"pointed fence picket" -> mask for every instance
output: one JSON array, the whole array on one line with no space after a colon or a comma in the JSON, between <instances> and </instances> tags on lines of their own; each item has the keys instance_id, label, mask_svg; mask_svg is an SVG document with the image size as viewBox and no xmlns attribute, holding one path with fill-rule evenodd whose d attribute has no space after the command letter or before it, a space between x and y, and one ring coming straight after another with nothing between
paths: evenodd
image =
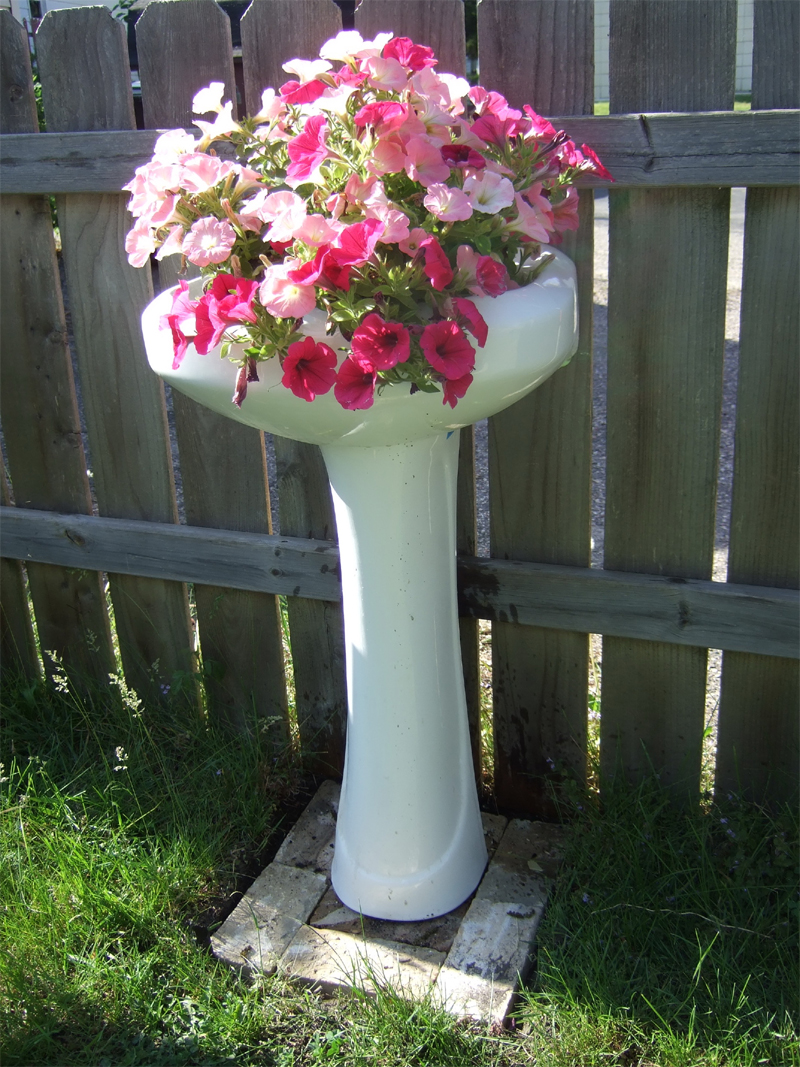
<instances>
[{"instance_id":1,"label":"pointed fence picket","mask_svg":"<svg viewBox=\"0 0 800 1067\"><path fill-rule=\"evenodd\" d=\"M592 356L593 191L580 191L581 228L562 245L576 262L580 281L581 345L572 363L529 397L489 422L491 560L475 559L475 462L473 431L462 431L458 525L462 649L477 774L481 773L477 619L492 619L494 765L497 803L508 812L553 815L552 790L565 777L586 776L589 633L603 634L601 770L636 778L654 768L682 796L698 796L708 648L725 649L716 786L779 799L797 792L798 232L796 69L800 32L796 3L760 0L755 19L753 113L733 116L735 0L613 0L611 9L611 117L593 117L593 1L589 0L482 0L478 8L480 80L520 107L526 101L596 147L619 181L611 192L605 569L590 568ZM254 0L241 21L241 60L233 52L227 18L212 0L153 1L138 19L137 38L145 131L136 131L123 31L104 8L52 12L42 22L36 42L48 132L39 134L24 35L7 11L0 11L2 38L2 410L4 459L11 488L3 486L2 653L31 677L38 673L29 602L40 641L76 672L104 679L113 660L102 573L106 573L127 681L152 695L196 667L186 582L193 586L209 713L242 729L255 713L272 721L276 738L287 736L287 696L277 594L286 595L299 740L311 770L336 774L342 767L346 701L335 526L320 452L312 447L276 439L280 534L272 535L263 435L212 415L177 394L171 397L177 447L169 446L164 390L147 368L137 318L152 292L150 271L130 269L122 247L129 221L119 187L151 152L157 128L190 125L192 95L215 79L243 113L258 110L262 89L285 79L280 64L291 56L312 56L343 24L334 0ZM711 582L719 445L729 190L749 185L729 582ZM462 0L361 0L354 23L366 38L388 29L434 47L445 70L466 70ZM76 363L70 355L47 193L56 194ZM186 525L178 523L172 469L181 475ZM171 284L175 273L163 260L158 284ZM75 389L83 400L85 447Z\"/></svg>"}]
</instances>

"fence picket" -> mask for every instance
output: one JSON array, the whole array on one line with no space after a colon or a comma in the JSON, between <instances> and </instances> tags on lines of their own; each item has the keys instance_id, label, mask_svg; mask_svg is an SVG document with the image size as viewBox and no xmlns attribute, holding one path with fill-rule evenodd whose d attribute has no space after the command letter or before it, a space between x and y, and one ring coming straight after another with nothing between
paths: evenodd
<instances>
[{"instance_id":1,"label":"fence picket","mask_svg":"<svg viewBox=\"0 0 800 1067\"><path fill-rule=\"evenodd\" d=\"M314 58L324 42L337 34L342 28L341 12L332 0L305 0L302 4L295 0L253 0L241 20L243 78L245 94L245 113L255 114L260 106L262 91L268 87L278 88L291 77L282 69L282 64L293 58Z\"/></svg>"},{"instance_id":2,"label":"fence picket","mask_svg":"<svg viewBox=\"0 0 800 1067\"><path fill-rule=\"evenodd\" d=\"M588 567L590 556L593 213L593 193L581 193L581 229L562 246L578 266L581 330L579 351L569 365L525 399L490 420L490 482L492 555L501 558ZM529 814L553 815L550 782L566 769L579 779L585 777L588 673L588 635L494 622L492 630L495 751L495 787L500 807ZM483 0L477 11L482 85L502 92L516 108L527 102L542 114L593 112L593 4L584 0L541 0L512 4L497 0Z\"/></svg>"},{"instance_id":3,"label":"fence picket","mask_svg":"<svg viewBox=\"0 0 800 1067\"><path fill-rule=\"evenodd\" d=\"M798 438L798 337L800 332L799 275L800 189L751 189L747 190L734 478L728 580L798 588L798 540L800 449ZM792 799L798 792L798 663L749 654L726 652L723 657L716 778L719 791L744 790L759 799ZM752 108L798 107L800 103L797 57L800 46L800 9L796 3L765 0L755 6Z\"/></svg>"},{"instance_id":4,"label":"fence picket","mask_svg":"<svg viewBox=\"0 0 800 1067\"><path fill-rule=\"evenodd\" d=\"M293 660L296 715L305 767L312 772L339 775L343 766L346 701L342 605L321 601L313 603L296 596L286 598ZM284 0L254 0L241 23L246 96L249 108L258 107L262 91L266 86L279 87L288 77L281 64L294 57L314 58L323 43L341 29L341 14L329 3L314 2L298 19L296 6ZM335 527L332 504L322 456L317 447L275 437L274 444L279 475L279 511L282 535L335 539Z\"/></svg>"},{"instance_id":5,"label":"fence picket","mask_svg":"<svg viewBox=\"0 0 800 1067\"><path fill-rule=\"evenodd\" d=\"M726 291L729 190L610 191L607 485L605 543L605 567L689 578L710 578L712 570ZM601 769L607 779L619 770L633 778L655 769L666 782L697 796L702 752L707 651L608 637L603 642ZM728 110L733 106L737 4L731 0L612 0L610 49L611 111Z\"/></svg>"},{"instance_id":6,"label":"fence picket","mask_svg":"<svg viewBox=\"0 0 800 1067\"><path fill-rule=\"evenodd\" d=\"M104 515L168 522L178 519L169 453L163 388L147 366L138 319L153 293L149 272L133 269L124 256L124 238L130 223L123 196L78 194L58 198L58 212L99 513ZM103 7L48 12L37 34L37 50L47 122L55 130L132 128L134 117L124 29ZM157 698L162 686L171 684L176 672L192 670L192 644L187 594L183 584L118 576L109 577L122 662L129 684Z\"/></svg>"},{"instance_id":7,"label":"fence picket","mask_svg":"<svg viewBox=\"0 0 800 1067\"><path fill-rule=\"evenodd\" d=\"M439 61L437 70L464 76L466 68L466 55L464 9L463 0L362 0L355 12L355 26L365 39L372 39L380 32L391 32L395 36L409 37L415 42L433 48Z\"/></svg>"},{"instance_id":8,"label":"fence picket","mask_svg":"<svg viewBox=\"0 0 800 1067\"><path fill-rule=\"evenodd\" d=\"M277 742L287 737L287 704L279 611L276 597L198 584L195 589L199 639L210 706L215 717L240 730L246 727L255 714L272 722L272 735ZM214 413L174 390L172 396L187 523L193 525L267 534L271 532L264 434ZM185 0L181 3L151 2L137 23L137 47L140 59L143 112L146 125L157 128L191 126L193 94L213 81L223 81L226 99L234 99L235 81L230 25L226 13L211 0ZM160 261L161 287L176 283L177 258Z\"/></svg>"},{"instance_id":9,"label":"fence picket","mask_svg":"<svg viewBox=\"0 0 800 1067\"><path fill-rule=\"evenodd\" d=\"M0 290L0 351L2 382L0 398L7 459L18 506L91 514L91 501L74 386L49 201L41 196L3 196L0 211L3 238L0 248L2 283ZM101 574L81 573L60 567L32 564L27 571L42 648L56 653L75 678L105 680L114 666ZM24 28L6 11L0 13L2 28L2 132L36 132L38 125L27 37ZM8 621L24 661L31 669L30 651L24 644L27 627L11 602L17 596L15 579L2 589ZM86 641L89 630L96 640Z\"/></svg>"}]
</instances>

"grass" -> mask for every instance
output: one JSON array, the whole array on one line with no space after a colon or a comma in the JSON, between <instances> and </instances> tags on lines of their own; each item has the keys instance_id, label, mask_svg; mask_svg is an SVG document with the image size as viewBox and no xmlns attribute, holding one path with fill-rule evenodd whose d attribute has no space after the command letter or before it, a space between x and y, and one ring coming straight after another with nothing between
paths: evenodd
<instances>
[{"instance_id":1,"label":"grass","mask_svg":"<svg viewBox=\"0 0 800 1067\"><path fill-rule=\"evenodd\" d=\"M249 740L226 735L177 702L150 711L120 684L81 697L58 675L55 688L5 679L3 697L0 901L0 1043L4 1067L240 1064L291 1067L330 1063L349 1065L416 1065L700 1067L800 1064L797 1042L797 818L791 810L770 813L732 797L697 809L674 810L656 783L608 792L600 813L594 796L574 791L564 811L572 826L567 859L539 937L538 974L523 995L512 1029L501 1033L453 1021L428 1003L410 1006L386 989L376 997L326 998L273 977L245 981L212 959L207 938L270 856L302 795L303 782L289 753L275 750L257 728Z\"/></svg>"}]
</instances>

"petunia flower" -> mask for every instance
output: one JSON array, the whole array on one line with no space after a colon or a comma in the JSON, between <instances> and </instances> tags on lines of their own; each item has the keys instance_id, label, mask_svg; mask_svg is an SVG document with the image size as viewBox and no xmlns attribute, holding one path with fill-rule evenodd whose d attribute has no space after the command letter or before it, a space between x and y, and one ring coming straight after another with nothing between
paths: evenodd
<instances>
[{"instance_id":1,"label":"petunia flower","mask_svg":"<svg viewBox=\"0 0 800 1067\"><path fill-rule=\"evenodd\" d=\"M288 346L287 354L283 360L283 369L282 384L300 398L310 402L318 395L323 395L330 391L336 379L336 370L337 358L335 352L327 345L321 342L315 342L312 337L307 337Z\"/></svg>"},{"instance_id":2,"label":"petunia flower","mask_svg":"<svg viewBox=\"0 0 800 1067\"><path fill-rule=\"evenodd\" d=\"M454 274L448 258L437 239L432 236L428 235L422 245L425 257L424 272L431 282L434 289L441 291L453 280Z\"/></svg>"},{"instance_id":3,"label":"petunia flower","mask_svg":"<svg viewBox=\"0 0 800 1067\"><path fill-rule=\"evenodd\" d=\"M341 406L350 410L361 410L370 408L374 401L374 393L377 380L377 372L373 370L365 370L348 357L344 361L339 369L334 387L334 396Z\"/></svg>"},{"instance_id":4,"label":"petunia flower","mask_svg":"<svg viewBox=\"0 0 800 1067\"><path fill-rule=\"evenodd\" d=\"M475 353L458 324L451 320L440 320L424 327L419 341L424 354L431 366L449 380L456 380L462 378L473 370L475 362Z\"/></svg>"},{"instance_id":5,"label":"petunia flower","mask_svg":"<svg viewBox=\"0 0 800 1067\"><path fill-rule=\"evenodd\" d=\"M473 213L473 207L465 193L460 189L440 183L436 183L428 187L428 191L423 201L425 208L438 219L446 222L469 219Z\"/></svg>"},{"instance_id":6,"label":"petunia flower","mask_svg":"<svg viewBox=\"0 0 800 1067\"><path fill-rule=\"evenodd\" d=\"M463 398L467 391L473 380L473 376L470 372L461 377L456 379L446 379L443 384L443 404L448 404L454 409L459 398Z\"/></svg>"},{"instance_id":7,"label":"petunia flower","mask_svg":"<svg viewBox=\"0 0 800 1067\"><path fill-rule=\"evenodd\" d=\"M408 360L410 352L410 337L408 331L401 323L387 322L377 313L371 313L365 317L361 324L354 332L351 343L352 352L350 358L364 370L387 370L399 363Z\"/></svg>"},{"instance_id":8,"label":"petunia flower","mask_svg":"<svg viewBox=\"0 0 800 1067\"><path fill-rule=\"evenodd\" d=\"M236 238L235 232L228 222L211 217L202 217L193 224L183 240L182 252L190 262L201 267L223 262L228 259Z\"/></svg>"},{"instance_id":9,"label":"petunia flower","mask_svg":"<svg viewBox=\"0 0 800 1067\"><path fill-rule=\"evenodd\" d=\"M464 193L474 210L488 214L498 214L503 208L511 206L514 202L515 192L512 182L506 177L487 171L483 171L478 175L473 174L465 179L463 189Z\"/></svg>"},{"instance_id":10,"label":"petunia flower","mask_svg":"<svg viewBox=\"0 0 800 1067\"><path fill-rule=\"evenodd\" d=\"M266 310L277 318L299 318L309 313L316 305L316 292L313 285L299 283L287 277L295 261L290 261L290 265L284 264L272 266L267 269L259 289L259 300Z\"/></svg>"}]
</instances>

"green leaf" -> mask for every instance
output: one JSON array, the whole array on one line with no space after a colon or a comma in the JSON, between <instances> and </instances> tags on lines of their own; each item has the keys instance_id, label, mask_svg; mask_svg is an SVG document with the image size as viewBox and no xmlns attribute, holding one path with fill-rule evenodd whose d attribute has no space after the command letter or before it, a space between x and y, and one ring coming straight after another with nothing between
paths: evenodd
<instances>
[{"instance_id":1,"label":"green leaf","mask_svg":"<svg viewBox=\"0 0 800 1067\"><path fill-rule=\"evenodd\" d=\"M483 255L490 255L492 248L491 242L487 236L483 235L479 235L474 238L474 244L477 250Z\"/></svg>"}]
</instances>

